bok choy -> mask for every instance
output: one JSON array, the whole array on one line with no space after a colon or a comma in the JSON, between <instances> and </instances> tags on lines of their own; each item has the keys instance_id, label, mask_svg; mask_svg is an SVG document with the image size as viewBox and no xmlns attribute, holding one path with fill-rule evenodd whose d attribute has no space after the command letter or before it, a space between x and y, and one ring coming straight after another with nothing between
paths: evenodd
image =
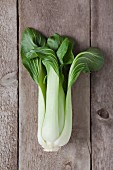
<instances>
[{"instance_id":1,"label":"bok choy","mask_svg":"<svg viewBox=\"0 0 113 170\"><path fill-rule=\"evenodd\" d=\"M73 49L73 44L72 40L67 37L60 36L59 34L55 34L47 39L40 33L34 29L30 28L26 28L23 33L21 45L21 56L23 64L30 74L32 78L38 86L38 138L39 144L43 147L45 151L57 151L62 146L68 143L71 135L72 127L72 109L71 92L71 88L74 83L80 74L81 72L88 73L99 70L103 65L104 61L103 56L100 50L96 48L90 48L85 51L81 52L75 57L72 51Z\"/></svg>"}]
</instances>

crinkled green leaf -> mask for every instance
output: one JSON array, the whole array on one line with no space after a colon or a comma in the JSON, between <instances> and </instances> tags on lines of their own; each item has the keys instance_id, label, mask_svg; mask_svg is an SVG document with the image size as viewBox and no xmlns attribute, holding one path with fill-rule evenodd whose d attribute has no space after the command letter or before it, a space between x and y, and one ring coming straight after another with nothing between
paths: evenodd
<instances>
[{"instance_id":1,"label":"crinkled green leaf","mask_svg":"<svg viewBox=\"0 0 113 170\"><path fill-rule=\"evenodd\" d=\"M32 28L26 28L24 32L23 33L21 45L21 52L22 62L23 64L29 72L31 76L36 83L38 83L38 73L39 75L38 70L39 72L38 65L38 58L33 60L31 60L27 57L27 53L28 53L33 49L39 46L43 46L41 47L45 46L46 42L46 40L44 36L34 29Z\"/></svg>"},{"instance_id":2,"label":"crinkled green leaf","mask_svg":"<svg viewBox=\"0 0 113 170\"><path fill-rule=\"evenodd\" d=\"M59 34L55 33L54 35L48 38L47 43L48 47L54 50L55 51L58 49L64 38L65 37L60 36Z\"/></svg>"},{"instance_id":3,"label":"crinkled green leaf","mask_svg":"<svg viewBox=\"0 0 113 170\"><path fill-rule=\"evenodd\" d=\"M72 85L75 81L81 72L86 72L90 73L90 72L99 70L103 65L104 64L104 60L103 55L99 49L95 48L89 48L89 49L85 51L78 54L74 60L70 68L69 74L68 85L68 86L72 86Z\"/></svg>"},{"instance_id":4,"label":"crinkled green leaf","mask_svg":"<svg viewBox=\"0 0 113 170\"><path fill-rule=\"evenodd\" d=\"M49 65L52 66L56 73L59 75L59 70L58 61L56 56L53 50L49 48L45 47L38 47L32 50L28 53L27 54L27 58L31 59L31 60L35 58L40 58L42 61L44 65L48 67Z\"/></svg>"},{"instance_id":5,"label":"crinkled green leaf","mask_svg":"<svg viewBox=\"0 0 113 170\"><path fill-rule=\"evenodd\" d=\"M22 59L25 57L26 53L30 51L32 49L33 49L38 46L41 47L45 46L46 42L46 40L44 36L40 33L34 29L32 28L26 28L23 33L21 45L21 53Z\"/></svg>"},{"instance_id":6,"label":"crinkled green leaf","mask_svg":"<svg viewBox=\"0 0 113 170\"><path fill-rule=\"evenodd\" d=\"M23 33L21 45L21 52L22 62L25 67L28 71L35 82L40 85L41 88L43 92L44 97L45 95L45 87L46 89L44 82L43 84L44 80L44 79L46 75L47 74L45 69L43 65L42 64L41 60L39 58L35 58L31 60L27 55L30 51L39 46L39 47L42 46L42 47L45 46L46 42L46 40L44 36L34 29L32 28L26 28L24 32Z\"/></svg>"},{"instance_id":7,"label":"crinkled green leaf","mask_svg":"<svg viewBox=\"0 0 113 170\"><path fill-rule=\"evenodd\" d=\"M73 47L73 43L72 42L69 38L65 38L61 44L57 51L57 55L61 65L70 64L73 62L74 58L73 52L72 51Z\"/></svg>"}]
</instances>

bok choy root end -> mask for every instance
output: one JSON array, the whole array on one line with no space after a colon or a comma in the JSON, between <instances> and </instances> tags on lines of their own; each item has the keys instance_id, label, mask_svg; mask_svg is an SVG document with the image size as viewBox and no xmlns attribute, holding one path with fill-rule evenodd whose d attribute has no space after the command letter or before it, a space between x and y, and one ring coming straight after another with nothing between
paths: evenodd
<instances>
[{"instance_id":1,"label":"bok choy root end","mask_svg":"<svg viewBox=\"0 0 113 170\"><path fill-rule=\"evenodd\" d=\"M26 28L23 33L21 45L21 56L23 64L30 74L32 78L38 86L39 91L38 96L38 138L39 144L43 147L45 151L58 151L61 146L67 144L70 138L72 129L72 109L71 92L71 88L74 83L80 74L81 72L88 73L99 70L103 66L104 62L103 55L98 48L90 48L80 53L75 57L73 53L73 44L72 40L67 37L60 36L59 34L55 34L47 39L39 32L32 28Z\"/></svg>"}]
</instances>

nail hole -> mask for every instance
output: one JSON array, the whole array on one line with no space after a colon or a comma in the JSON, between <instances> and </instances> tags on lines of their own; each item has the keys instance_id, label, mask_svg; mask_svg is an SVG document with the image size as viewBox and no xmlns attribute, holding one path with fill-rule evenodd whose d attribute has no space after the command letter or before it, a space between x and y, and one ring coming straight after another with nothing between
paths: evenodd
<instances>
[{"instance_id":1,"label":"nail hole","mask_svg":"<svg viewBox=\"0 0 113 170\"><path fill-rule=\"evenodd\" d=\"M109 117L109 113L103 108L99 110L98 109L97 113L100 117L104 119L108 119Z\"/></svg>"}]
</instances>

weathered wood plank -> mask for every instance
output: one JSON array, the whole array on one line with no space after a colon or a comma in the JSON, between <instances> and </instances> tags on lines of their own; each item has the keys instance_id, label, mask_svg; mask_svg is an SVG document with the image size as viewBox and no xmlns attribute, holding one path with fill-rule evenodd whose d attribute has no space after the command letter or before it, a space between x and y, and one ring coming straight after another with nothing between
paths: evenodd
<instances>
[{"instance_id":1,"label":"weathered wood plank","mask_svg":"<svg viewBox=\"0 0 113 170\"><path fill-rule=\"evenodd\" d=\"M90 90L89 76L85 75L81 75L81 76L74 87L72 91L73 95L73 131L72 136L70 142L57 153L49 153L43 152L37 141L37 87L31 79L27 72L21 64L21 59L20 62L20 76L19 87L20 91L19 93L20 99L19 103L20 107L19 109L20 119L20 130L19 134L20 138L19 165L19 170L43 170L61 170L65 169L82 170L80 169L89 170L90 168L90 155L89 151L90 117ZM21 34L25 27L32 27L37 29L46 35L50 35L56 32L76 38L76 40L81 46L75 45L77 51L81 50L89 46L90 33L89 32L89 20L90 16L89 5L89 1L81 0L80 1L74 0L67 1L59 0L60 1L52 0L41 0L43 1L35 0L20 0L19 4L20 18L20 41L21 39Z\"/></svg>"},{"instance_id":2,"label":"weathered wood plank","mask_svg":"<svg viewBox=\"0 0 113 170\"><path fill-rule=\"evenodd\" d=\"M0 170L16 170L17 168L17 111L18 107L17 100L18 100L17 93L18 82L17 81L17 27L16 22L17 24L16 17L16 1L14 0L0 0Z\"/></svg>"},{"instance_id":3,"label":"weathered wood plank","mask_svg":"<svg viewBox=\"0 0 113 170\"><path fill-rule=\"evenodd\" d=\"M113 1L111 0L105 1L107 0L92 0L92 23L91 42L92 46L96 46L102 49L104 53L105 57L105 64L102 70L97 73L93 73L92 76L92 81L91 85L92 89L92 96L91 100L92 106L91 113L92 111L92 169L95 170L112 170L113 168L113 60L113 8Z\"/></svg>"}]
</instances>

